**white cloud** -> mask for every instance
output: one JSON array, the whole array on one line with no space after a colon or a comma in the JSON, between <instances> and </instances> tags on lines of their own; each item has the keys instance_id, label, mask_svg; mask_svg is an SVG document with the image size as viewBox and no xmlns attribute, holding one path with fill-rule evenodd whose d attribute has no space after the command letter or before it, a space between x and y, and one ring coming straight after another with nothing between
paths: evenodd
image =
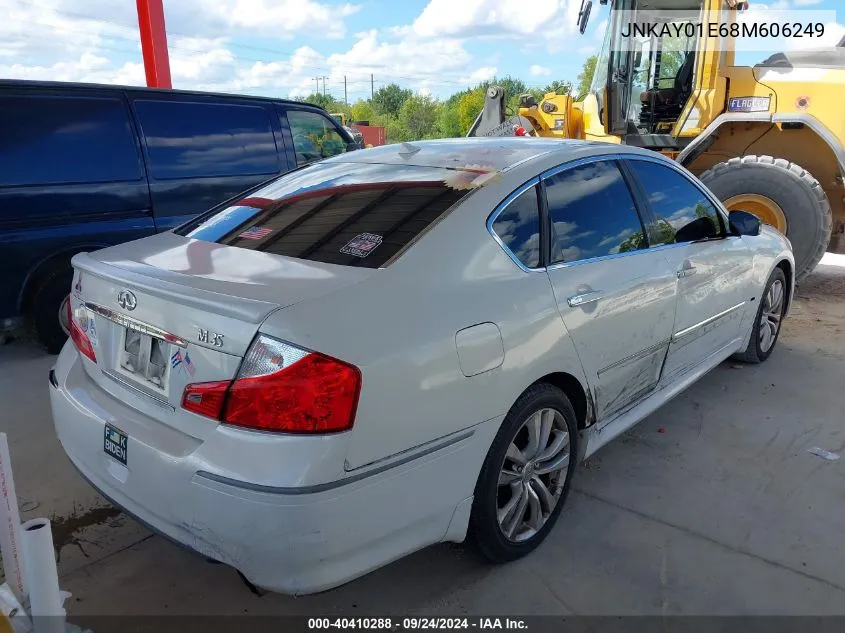
<instances>
[{"instance_id":1,"label":"white cloud","mask_svg":"<svg viewBox=\"0 0 845 633\"><path fill-rule=\"evenodd\" d=\"M486 67L481 67L472 72L468 75L461 78L458 82L465 84L475 84L492 79L496 74L497 68L492 66L484 66Z\"/></svg>"},{"instance_id":2,"label":"white cloud","mask_svg":"<svg viewBox=\"0 0 845 633\"><path fill-rule=\"evenodd\" d=\"M254 93L278 96L304 96L317 89L312 77L327 76L326 87L335 97L342 98L345 77L350 100L370 92L370 74L375 75L375 88L393 81L422 94L447 94L495 76L502 62L496 54L475 58L465 47L466 36L510 38L533 50L572 48L573 38L559 37L560 33L573 34L579 0L535 0L531 12L514 0L429 0L416 21L357 33L351 42L338 51L314 38L335 39L347 33L346 19L361 9L362 0L343 0L333 6L328 0L169 0L165 5L172 80L175 88ZM140 85L145 83L134 2L122 0L36 0L0 0L0 77ZM554 65L525 67L533 78L555 74ZM290 39L307 35L309 46L292 45Z\"/></svg>"},{"instance_id":3,"label":"white cloud","mask_svg":"<svg viewBox=\"0 0 845 633\"><path fill-rule=\"evenodd\" d=\"M174 2L174 13L181 24L186 8L196 10L190 23L196 28L196 21L227 30L234 29L269 35L279 38L287 38L305 31L318 33L323 37L333 38L341 37L346 33L343 19L357 12L361 6L351 4L331 5L313 0L179 0L178 10Z\"/></svg>"},{"instance_id":4,"label":"white cloud","mask_svg":"<svg viewBox=\"0 0 845 633\"><path fill-rule=\"evenodd\" d=\"M821 4L824 0L793 0L796 7L803 7L816 5Z\"/></svg>"},{"instance_id":5,"label":"white cloud","mask_svg":"<svg viewBox=\"0 0 845 633\"><path fill-rule=\"evenodd\" d=\"M523 0L431 0L414 22L413 29L419 35L425 37L452 36L456 37L485 36L521 38L530 35L545 43L550 51L561 50L572 43L564 41L564 36L574 34L576 30L576 21L582 0L534 0L529 11Z\"/></svg>"}]
</instances>

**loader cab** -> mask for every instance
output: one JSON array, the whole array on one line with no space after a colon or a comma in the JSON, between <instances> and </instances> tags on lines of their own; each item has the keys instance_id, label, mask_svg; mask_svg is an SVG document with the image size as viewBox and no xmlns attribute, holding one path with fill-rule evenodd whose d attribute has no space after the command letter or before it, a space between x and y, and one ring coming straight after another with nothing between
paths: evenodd
<instances>
[{"instance_id":1,"label":"loader cab","mask_svg":"<svg viewBox=\"0 0 845 633\"><path fill-rule=\"evenodd\" d=\"M693 24L701 19L702 0L619 0L613 4L613 10L590 90L598 102L602 123L607 134L620 137L623 143L658 150L681 149L688 141L672 136L672 132L693 93L697 62L698 30ZM648 31L634 25L657 23L659 17L667 27ZM635 22L630 17L635 10L638 16Z\"/></svg>"}]
</instances>

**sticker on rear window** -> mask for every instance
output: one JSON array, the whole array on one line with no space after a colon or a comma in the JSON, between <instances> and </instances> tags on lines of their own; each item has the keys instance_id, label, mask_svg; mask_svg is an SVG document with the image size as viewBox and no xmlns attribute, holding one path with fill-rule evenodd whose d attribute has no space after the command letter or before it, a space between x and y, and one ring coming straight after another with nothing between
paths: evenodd
<instances>
[{"instance_id":1,"label":"sticker on rear window","mask_svg":"<svg viewBox=\"0 0 845 633\"><path fill-rule=\"evenodd\" d=\"M367 256L371 253L381 244L383 240L382 236L369 233L364 233L358 235L341 248L340 252L344 254L357 256L363 258Z\"/></svg>"},{"instance_id":2,"label":"sticker on rear window","mask_svg":"<svg viewBox=\"0 0 845 633\"><path fill-rule=\"evenodd\" d=\"M245 239L251 239L256 240L261 239L272 233L273 229L271 228L258 226L254 226L239 234L239 237Z\"/></svg>"}]
</instances>

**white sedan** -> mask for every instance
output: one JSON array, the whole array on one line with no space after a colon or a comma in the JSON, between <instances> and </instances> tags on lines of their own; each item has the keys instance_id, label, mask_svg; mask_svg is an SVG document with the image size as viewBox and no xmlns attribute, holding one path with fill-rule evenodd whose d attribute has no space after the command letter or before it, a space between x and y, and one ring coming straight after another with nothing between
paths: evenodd
<instances>
[{"instance_id":1,"label":"white sedan","mask_svg":"<svg viewBox=\"0 0 845 633\"><path fill-rule=\"evenodd\" d=\"M427 545L472 537L493 562L525 556L546 538L564 505L578 463L669 400L731 355L756 363L771 355L792 296L794 261L787 239L743 212L726 213L719 201L682 167L649 151L603 144L516 138L428 141L347 153L289 173L168 233L75 257L71 309L72 336L50 374L52 410L59 439L74 465L104 496L163 535L239 570L256 586L299 595L337 586Z\"/></svg>"}]
</instances>

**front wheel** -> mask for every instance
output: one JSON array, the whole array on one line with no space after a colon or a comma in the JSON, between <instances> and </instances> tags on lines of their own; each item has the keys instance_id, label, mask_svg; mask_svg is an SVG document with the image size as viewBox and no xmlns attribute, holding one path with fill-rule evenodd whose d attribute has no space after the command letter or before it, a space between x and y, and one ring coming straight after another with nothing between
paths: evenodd
<instances>
[{"instance_id":1,"label":"front wheel","mask_svg":"<svg viewBox=\"0 0 845 633\"><path fill-rule=\"evenodd\" d=\"M569 400L561 390L549 384L538 384L528 389L513 406L504 421L487 455L477 482L471 517L471 531L482 554L493 562L507 562L528 554L544 540L556 521L566 500L577 461L577 425L574 410Z\"/></svg>"},{"instance_id":2,"label":"front wheel","mask_svg":"<svg viewBox=\"0 0 845 633\"><path fill-rule=\"evenodd\" d=\"M778 339L787 305L787 294L788 290L784 273L780 268L775 268L771 275L763 292L755 319L748 347L745 352L737 356L738 360L751 363L760 363L768 359L774 349Z\"/></svg>"}]
</instances>

